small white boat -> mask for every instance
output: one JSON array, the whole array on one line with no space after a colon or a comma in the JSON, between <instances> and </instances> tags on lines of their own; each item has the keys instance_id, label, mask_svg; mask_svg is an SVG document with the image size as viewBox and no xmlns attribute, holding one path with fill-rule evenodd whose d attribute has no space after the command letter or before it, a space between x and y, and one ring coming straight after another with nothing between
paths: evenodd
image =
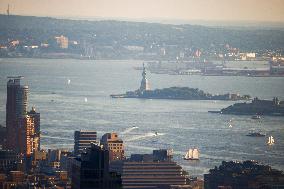
<instances>
[{"instance_id":1,"label":"small white boat","mask_svg":"<svg viewBox=\"0 0 284 189\"><path fill-rule=\"evenodd\" d=\"M274 145L275 144L275 140L274 140L273 136L270 136L268 139L268 140L267 144L270 145Z\"/></svg>"},{"instance_id":2,"label":"small white boat","mask_svg":"<svg viewBox=\"0 0 284 189\"><path fill-rule=\"evenodd\" d=\"M233 118L229 120L229 128L232 128L233 126Z\"/></svg>"},{"instance_id":3,"label":"small white boat","mask_svg":"<svg viewBox=\"0 0 284 189\"><path fill-rule=\"evenodd\" d=\"M192 148L194 149L190 149L188 150L183 158L185 160L199 160L199 150L196 148Z\"/></svg>"},{"instance_id":4,"label":"small white boat","mask_svg":"<svg viewBox=\"0 0 284 189\"><path fill-rule=\"evenodd\" d=\"M253 119L259 119L262 118L258 115L254 115L250 118Z\"/></svg>"}]
</instances>

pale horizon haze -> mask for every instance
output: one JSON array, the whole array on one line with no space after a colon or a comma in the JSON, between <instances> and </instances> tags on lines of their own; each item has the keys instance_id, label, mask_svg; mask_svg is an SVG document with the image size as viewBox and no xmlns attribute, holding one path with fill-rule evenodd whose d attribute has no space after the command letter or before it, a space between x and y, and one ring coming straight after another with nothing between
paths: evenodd
<instances>
[{"instance_id":1,"label":"pale horizon haze","mask_svg":"<svg viewBox=\"0 0 284 189\"><path fill-rule=\"evenodd\" d=\"M93 18L108 18L117 19L121 18L130 19L159 19L194 20L221 21L233 21L266 22L284 22L284 0L198 0L119 0L42 0L0 0L0 13L5 15L9 3L10 9L10 14L15 15L45 16L52 17Z\"/></svg>"}]
</instances>

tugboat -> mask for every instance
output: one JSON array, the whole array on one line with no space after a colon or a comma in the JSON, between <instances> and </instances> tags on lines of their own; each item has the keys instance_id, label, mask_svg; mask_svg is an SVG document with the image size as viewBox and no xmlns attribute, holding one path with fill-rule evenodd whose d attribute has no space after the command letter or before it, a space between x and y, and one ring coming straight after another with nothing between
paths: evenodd
<instances>
[{"instance_id":1,"label":"tugboat","mask_svg":"<svg viewBox=\"0 0 284 189\"><path fill-rule=\"evenodd\" d=\"M265 135L265 134L258 132L251 132L245 136L256 137L264 137Z\"/></svg>"},{"instance_id":2,"label":"tugboat","mask_svg":"<svg viewBox=\"0 0 284 189\"><path fill-rule=\"evenodd\" d=\"M195 149L190 149L188 150L183 158L185 160L199 160L199 152L197 148L193 148Z\"/></svg>"}]
</instances>

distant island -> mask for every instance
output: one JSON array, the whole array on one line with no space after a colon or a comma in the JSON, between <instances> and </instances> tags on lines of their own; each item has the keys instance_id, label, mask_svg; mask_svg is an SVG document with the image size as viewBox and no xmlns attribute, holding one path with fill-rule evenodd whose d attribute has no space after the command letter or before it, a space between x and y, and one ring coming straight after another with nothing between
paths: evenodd
<instances>
[{"instance_id":1,"label":"distant island","mask_svg":"<svg viewBox=\"0 0 284 189\"><path fill-rule=\"evenodd\" d=\"M273 100L261 100L257 98L254 98L251 103L237 103L226 108L221 109L221 111L211 111L209 112L216 113L226 114L245 115L267 115L280 116L284 116L284 102L275 97Z\"/></svg>"},{"instance_id":2,"label":"distant island","mask_svg":"<svg viewBox=\"0 0 284 189\"><path fill-rule=\"evenodd\" d=\"M124 94L117 94L109 95L113 98L134 98L155 99L164 99L185 100L249 100L251 96L247 95L242 96L238 94L230 94L230 93L218 95L214 95L209 93L206 93L202 90L197 89L199 88L179 87L173 87L161 89L150 90L149 84L147 79L146 76L146 70L144 65L143 63L142 81L139 89L134 91L129 91Z\"/></svg>"}]
</instances>

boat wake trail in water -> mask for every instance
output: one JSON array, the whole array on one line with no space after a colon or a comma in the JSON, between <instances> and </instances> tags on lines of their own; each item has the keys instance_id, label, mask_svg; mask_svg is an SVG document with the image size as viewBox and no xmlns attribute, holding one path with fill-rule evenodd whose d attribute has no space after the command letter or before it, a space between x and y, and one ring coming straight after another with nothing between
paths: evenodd
<instances>
[{"instance_id":1,"label":"boat wake trail in water","mask_svg":"<svg viewBox=\"0 0 284 189\"><path fill-rule=\"evenodd\" d=\"M122 133L121 131L121 134L125 134L129 133L134 130L140 128L136 126L133 127L125 129Z\"/></svg>"},{"instance_id":2,"label":"boat wake trail in water","mask_svg":"<svg viewBox=\"0 0 284 189\"><path fill-rule=\"evenodd\" d=\"M156 137L166 135L163 133L158 133L160 134L154 133L150 132L152 133L147 133L143 135L140 135L129 138L124 141L128 142L135 141L147 138Z\"/></svg>"},{"instance_id":3,"label":"boat wake trail in water","mask_svg":"<svg viewBox=\"0 0 284 189\"><path fill-rule=\"evenodd\" d=\"M70 138L58 137L54 137L45 135L41 135L42 138L53 139L66 140L72 141L75 139Z\"/></svg>"}]
</instances>

